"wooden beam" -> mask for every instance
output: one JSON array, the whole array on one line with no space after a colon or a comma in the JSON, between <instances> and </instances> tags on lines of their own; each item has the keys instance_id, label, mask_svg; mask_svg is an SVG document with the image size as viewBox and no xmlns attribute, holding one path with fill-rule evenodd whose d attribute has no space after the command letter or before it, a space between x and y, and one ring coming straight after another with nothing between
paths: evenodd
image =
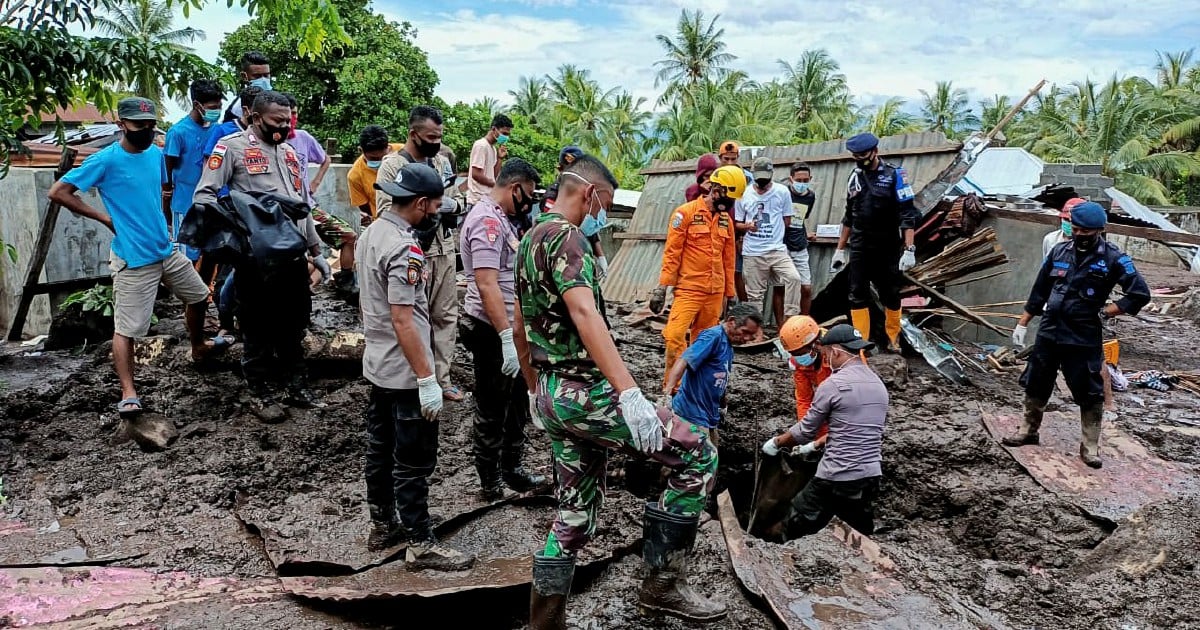
<instances>
[{"instance_id":1,"label":"wooden beam","mask_svg":"<svg viewBox=\"0 0 1200 630\"><path fill-rule=\"evenodd\" d=\"M983 326L1003 336L1007 336L1010 333L1007 333L994 324L980 316L968 308L938 291L931 286L914 278L905 272L903 274L906 279L923 290L929 293L943 303L952 310L969 319L973 322Z\"/></svg>"},{"instance_id":2,"label":"wooden beam","mask_svg":"<svg viewBox=\"0 0 1200 630\"><path fill-rule=\"evenodd\" d=\"M961 149L962 143L953 143L948 145L905 148L888 151L881 149L880 158L947 153L955 153ZM773 163L776 168L801 162L811 164L852 160L851 154L847 152L810 156L782 157L771 157ZM651 166L638 172L643 175L682 173L694 173L696 161L691 161L683 165ZM749 169L749 165L738 165Z\"/></svg>"},{"instance_id":3,"label":"wooden beam","mask_svg":"<svg viewBox=\"0 0 1200 630\"><path fill-rule=\"evenodd\" d=\"M666 234L636 233L613 233L613 238L617 240L630 240L653 241L666 241Z\"/></svg>"},{"instance_id":4,"label":"wooden beam","mask_svg":"<svg viewBox=\"0 0 1200 630\"><path fill-rule=\"evenodd\" d=\"M1152 228L1125 225L1109 222L1105 228L1105 232L1111 234L1136 237L1163 243L1195 245L1200 247L1200 235L1183 232L1175 232ZM1062 221L1056 214L1049 214L1037 212L1025 212L987 206L988 214L999 218L1003 218L1058 227Z\"/></svg>"}]
</instances>

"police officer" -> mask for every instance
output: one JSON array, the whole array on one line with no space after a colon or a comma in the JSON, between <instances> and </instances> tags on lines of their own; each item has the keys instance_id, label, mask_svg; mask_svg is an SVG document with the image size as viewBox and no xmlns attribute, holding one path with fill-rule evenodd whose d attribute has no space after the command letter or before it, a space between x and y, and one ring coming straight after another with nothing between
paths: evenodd
<instances>
[{"instance_id":1,"label":"police officer","mask_svg":"<svg viewBox=\"0 0 1200 630\"><path fill-rule=\"evenodd\" d=\"M253 410L265 421L282 420L283 413L275 404L275 395L270 385L272 378L280 378L287 388L287 403L309 408L317 403L308 388L302 343L311 311L308 268L304 256L291 261L274 261L268 266L261 261L247 260L235 266L234 281L238 299L238 317L244 345L242 368L251 390ZM204 205L215 204L222 186L242 192L269 192L307 203L298 155L286 141L291 128L291 111L287 97L279 92L265 91L254 100L248 129L223 138L215 144L193 197L193 204ZM317 251L320 241L309 215L299 227L305 233L310 251Z\"/></svg>"},{"instance_id":2,"label":"police officer","mask_svg":"<svg viewBox=\"0 0 1200 630\"><path fill-rule=\"evenodd\" d=\"M885 310L885 327L891 351L898 352L901 311L899 291L903 282L902 273L916 265L914 235L921 216L913 204L914 193L903 169L880 160L878 152L878 138L870 133L862 133L847 139L846 146L857 165L848 182L846 206L839 242L830 267L830 273L837 273L847 262L846 246L850 246L849 263L849 299L852 324L864 338L870 338L870 287L873 283Z\"/></svg>"},{"instance_id":3,"label":"police officer","mask_svg":"<svg viewBox=\"0 0 1200 630\"><path fill-rule=\"evenodd\" d=\"M1100 468L1099 441L1103 411L1103 385L1101 370L1105 369L1102 348L1103 321L1124 314L1136 315L1150 300L1149 288L1135 267L1131 257L1103 238L1107 216L1103 207L1093 201L1075 205L1071 211L1072 239L1055 246L1044 261L1013 335L1014 344L1024 348L1028 323L1036 316L1042 316L1032 352L1020 381L1026 392L1024 418L1017 433L1001 440L1007 447L1039 443L1038 433L1045 409L1060 369L1080 412L1082 431L1080 458L1091 468ZM1107 303L1111 290L1119 283L1125 295L1116 302Z\"/></svg>"},{"instance_id":4,"label":"police officer","mask_svg":"<svg viewBox=\"0 0 1200 630\"><path fill-rule=\"evenodd\" d=\"M356 257L366 346L363 355L363 374L372 386L366 416L368 439L366 474L367 496L372 525L367 547L379 550L407 540L406 569L464 570L473 565L474 557L437 542L428 508L429 478L436 465L438 441L438 417L444 402L434 371L430 332L429 303L424 289L428 278L427 258L415 237L414 230L428 230L434 221L444 192L441 174L421 163L406 164L391 180L376 181L375 187L391 198L387 211L381 211L357 242Z\"/></svg>"}]
</instances>

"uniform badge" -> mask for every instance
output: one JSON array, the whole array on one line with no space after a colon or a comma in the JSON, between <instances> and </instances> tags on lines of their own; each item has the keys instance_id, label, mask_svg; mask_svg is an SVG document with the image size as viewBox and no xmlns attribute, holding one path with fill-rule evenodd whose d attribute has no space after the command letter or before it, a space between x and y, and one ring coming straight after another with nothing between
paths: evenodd
<instances>
[{"instance_id":1,"label":"uniform badge","mask_svg":"<svg viewBox=\"0 0 1200 630\"><path fill-rule=\"evenodd\" d=\"M676 229L680 228L683 218L683 213L676 212L673 216L671 222L671 228Z\"/></svg>"},{"instance_id":2,"label":"uniform badge","mask_svg":"<svg viewBox=\"0 0 1200 630\"><path fill-rule=\"evenodd\" d=\"M420 247L415 244L409 247L408 256L408 264L407 275L408 283L414 285L418 284L422 278L425 259L423 252Z\"/></svg>"},{"instance_id":3,"label":"uniform badge","mask_svg":"<svg viewBox=\"0 0 1200 630\"><path fill-rule=\"evenodd\" d=\"M895 170L895 181L897 200L903 202L912 200L915 196L914 191L911 185L907 180L906 171L902 167Z\"/></svg>"},{"instance_id":4,"label":"uniform badge","mask_svg":"<svg viewBox=\"0 0 1200 630\"><path fill-rule=\"evenodd\" d=\"M493 218L484 218L483 222L487 239L489 243L495 243L499 235L499 224L497 220Z\"/></svg>"},{"instance_id":5,"label":"uniform badge","mask_svg":"<svg viewBox=\"0 0 1200 630\"><path fill-rule=\"evenodd\" d=\"M210 157L207 163L209 170L218 170L221 166L223 162L223 159L221 155L214 154L210 156Z\"/></svg>"},{"instance_id":6,"label":"uniform badge","mask_svg":"<svg viewBox=\"0 0 1200 630\"><path fill-rule=\"evenodd\" d=\"M299 176L300 172L300 165L298 160L294 151L288 150L285 154L285 162L290 172L295 176Z\"/></svg>"},{"instance_id":7,"label":"uniform badge","mask_svg":"<svg viewBox=\"0 0 1200 630\"><path fill-rule=\"evenodd\" d=\"M248 173L253 174L264 174L269 173L269 160L261 149L253 148L246 148L243 152L243 159L245 167Z\"/></svg>"}]
</instances>

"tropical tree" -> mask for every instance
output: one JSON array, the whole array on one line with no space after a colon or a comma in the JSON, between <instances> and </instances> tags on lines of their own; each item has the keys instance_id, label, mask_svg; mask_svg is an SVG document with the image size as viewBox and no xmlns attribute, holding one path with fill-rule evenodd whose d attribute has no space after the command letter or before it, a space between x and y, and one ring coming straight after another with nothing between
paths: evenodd
<instances>
[{"instance_id":1,"label":"tropical tree","mask_svg":"<svg viewBox=\"0 0 1200 630\"><path fill-rule=\"evenodd\" d=\"M921 127L915 116L904 111L905 100L898 97L891 97L878 106L870 106L862 108L859 113L862 122L860 130L872 133L879 137L908 133L919 131Z\"/></svg>"},{"instance_id":2,"label":"tropical tree","mask_svg":"<svg viewBox=\"0 0 1200 630\"><path fill-rule=\"evenodd\" d=\"M851 96L845 75L840 72L840 66L825 49L812 49L803 51L800 58L794 65L782 60L777 60L784 73L781 83L784 94L791 109L793 121L799 125L798 134L799 139L812 140L824 140L840 137L838 133L846 121L852 118Z\"/></svg>"},{"instance_id":3,"label":"tropical tree","mask_svg":"<svg viewBox=\"0 0 1200 630\"><path fill-rule=\"evenodd\" d=\"M654 64L658 69L655 86L665 85L666 89L660 99L660 103L665 103L682 89L693 87L705 80L720 80L729 72L728 65L736 56L726 52L726 44L722 39L725 30L716 26L719 15L715 16L705 24L704 15L700 10L690 11L682 9L674 38L661 34L655 36L665 52L665 57Z\"/></svg>"},{"instance_id":4,"label":"tropical tree","mask_svg":"<svg viewBox=\"0 0 1200 630\"><path fill-rule=\"evenodd\" d=\"M989 131L996 127L1003 118L1013 107L1011 100L1007 95L995 95L992 97L986 98L979 103L981 113L980 120L980 129L984 131Z\"/></svg>"},{"instance_id":5,"label":"tropical tree","mask_svg":"<svg viewBox=\"0 0 1200 630\"><path fill-rule=\"evenodd\" d=\"M950 138L963 138L969 131L979 128L980 120L970 108L966 89L955 88L951 81L937 81L932 93L922 89L923 103L921 112L922 120L929 131L940 131Z\"/></svg>"},{"instance_id":6,"label":"tropical tree","mask_svg":"<svg viewBox=\"0 0 1200 630\"><path fill-rule=\"evenodd\" d=\"M178 29L174 27L175 7L167 2L150 0L116 0L106 11L95 19L95 30L104 35L139 44L137 50L150 51L155 44L177 53L185 54L195 52L192 48L185 45L206 38L204 31L188 27ZM129 70L133 78L131 82L117 86L117 90L128 91L149 99L159 105L159 111L163 111L164 93L161 68L154 65L156 60L147 55L136 60L134 66Z\"/></svg>"},{"instance_id":7,"label":"tropical tree","mask_svg":"<svg viewBox=\"0 0 1200 630\"><path fill-rule=\"evenodd\" d=\"M512 111L525 117L532 124L537 125L541 116L546 113L551 106L546 86L546 82L543 78L521 76L516 90L509 90L508 94L514 99Z\"/></svg>"}]
</instances>

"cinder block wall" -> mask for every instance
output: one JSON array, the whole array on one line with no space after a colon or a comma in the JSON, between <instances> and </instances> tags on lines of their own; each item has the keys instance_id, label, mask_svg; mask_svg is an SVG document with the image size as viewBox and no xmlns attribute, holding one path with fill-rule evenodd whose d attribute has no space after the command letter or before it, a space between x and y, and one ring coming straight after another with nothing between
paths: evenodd
<instances>
[{"instance_id":1,"label":"cinder block wall","mask_svg":"<svg viewBox=\"0 0 1200 630\"><path fill-rule=\"evenodd\" d=\"M1111 201L1103 191L1114 185L1114 179L1102 175L1102 167L1098 164L1071 164L1047 163L1044 168L1039 184L1043 186L1054 184L1069 186L1073 187L1078 195L1101 204L1107 208L1111 207Z\"/></svg>"}]
</instances>

